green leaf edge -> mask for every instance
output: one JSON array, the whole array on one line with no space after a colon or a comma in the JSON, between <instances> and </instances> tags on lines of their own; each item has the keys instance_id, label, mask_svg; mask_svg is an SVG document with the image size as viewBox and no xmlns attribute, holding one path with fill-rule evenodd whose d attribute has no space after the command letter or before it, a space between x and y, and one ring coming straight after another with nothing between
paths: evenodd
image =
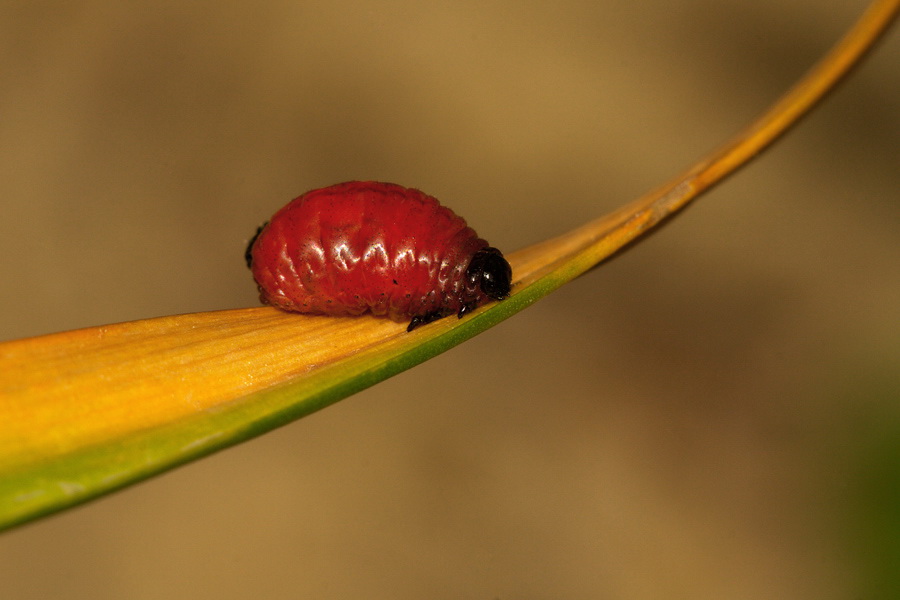
<instances>
[{"instance_id":1,"label":"green leaf edge","mask_svg":"<svg viewBox=\"0 0 900 600\"><path fill-rule=\"evenodd\" d=\"M97 498L270 431L304 417L425 361L469 339L517 313L567 282L554 274L543 278L515 292L510 298L474 313L448 330L414 345L379 347L322 369L313 376L250 394L176 422L134 434L115 443L100 444L9 472L0 481L0 532Z\"/></svg>"}]
</instances>

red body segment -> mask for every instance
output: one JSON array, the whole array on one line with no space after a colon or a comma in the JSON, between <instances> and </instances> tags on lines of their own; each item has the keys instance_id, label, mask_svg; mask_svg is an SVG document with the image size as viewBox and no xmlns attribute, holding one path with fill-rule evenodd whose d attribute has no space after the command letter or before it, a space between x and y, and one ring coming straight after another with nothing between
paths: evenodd
<instances>
[{"instance_id":1,"label":"red body segment","mask_svg":"<svg viewBox=\"0 0 900 600\"><path fill-rule=\"evenodd\" d=\"M451 314L459 314L488 300L488 296L466 274L473 255L488 246L462 219L432 197L414 189L379 182L349 182L308 192L279 210L261 230L248 251L252 273L259 287L262 302L290 311L331 315L357 315L368 312L400 321L429 316L424 322Z\"/></svg>"}]
</instances>

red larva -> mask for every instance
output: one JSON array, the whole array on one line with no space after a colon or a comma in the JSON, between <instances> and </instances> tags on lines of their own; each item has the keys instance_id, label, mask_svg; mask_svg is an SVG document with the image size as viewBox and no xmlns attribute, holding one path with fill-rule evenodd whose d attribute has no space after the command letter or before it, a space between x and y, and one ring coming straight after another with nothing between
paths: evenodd
<instances>
[{"instance_id":1,"label":"red larva","mask_svg":"<svg viewBox=\"0 0 900 600\"><path fill-rule=\"evenodd\" d=\"M410 320L407 331L454 313L461 317L486 301L505 299L510 293L511 269L501 252L482 239L462 219L433 198L417 190L380 182L349 182L307 192L283 207L259 230L247 248L246 259L259 288L261 302L292 312L332 315L359 315L366 312L400 321Z\"/></svg>"}]
</instances>

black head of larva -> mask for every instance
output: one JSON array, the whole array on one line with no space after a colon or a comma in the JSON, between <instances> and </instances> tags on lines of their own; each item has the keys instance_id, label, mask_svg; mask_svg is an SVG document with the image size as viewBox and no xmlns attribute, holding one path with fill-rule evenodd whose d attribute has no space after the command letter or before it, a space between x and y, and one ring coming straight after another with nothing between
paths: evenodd
<instances>
[{"instance_id":1,"label":"black head of larva","mask_svg":"<svg viewBox=\"0 0 900 600\"><path fill-rule=\"evenodd\" d=\"M512 269L498 248L486 247L476 252L470 262L465 275L469 294L479 290L486 296L494 300L502 300L509 296L511 289ZM409 333L419 326L442 318L450 314L444 310L436 311L413 317L407 329ZM456 315L461 318L477 308L478 302L477 296L470 301L462 303Z\"/></svg>"},{"instance_id":2,"label":"black head of larva","mask_svg":"<svg viewBox=\"0 0 900 600\"><path fill-rule=\"evenodd\" d=\"M499 249L492 247L486 247L476 252L471 260L466 272L467 279L471 286L477 286L485 295L494 300L502 300L509 296L511 288L512 271L510 266Z\"/></svg>"}]
</instances>

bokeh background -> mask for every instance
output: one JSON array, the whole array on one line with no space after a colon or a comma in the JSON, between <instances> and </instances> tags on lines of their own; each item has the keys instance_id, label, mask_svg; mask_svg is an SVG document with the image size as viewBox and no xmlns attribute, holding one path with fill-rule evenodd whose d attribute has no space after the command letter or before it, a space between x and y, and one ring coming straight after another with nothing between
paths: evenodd
<instances>
[{"instance_id":1,"label":"bokeh background","mask_svg":"<svg viewBox=\"0 0 900 600\"><path fill-rule=\"evenodd\" d=\"M471 342L297 423L129 489L0 536L1 598L412 598L891 598L900 564L900 70L900 36L896 30L850 80L785 140L650 239ZM256 291L241 257L248 237L271 213L302 191L350 179L380 179L421 188L453 207L494 244L509 251L549 237L609 211L666 179L733 133L787 88L850 26L866 4L862 0L499 1L66 2L0 2L0 340L134 319L256 305Z\"/></svg>"}]
</instances>

